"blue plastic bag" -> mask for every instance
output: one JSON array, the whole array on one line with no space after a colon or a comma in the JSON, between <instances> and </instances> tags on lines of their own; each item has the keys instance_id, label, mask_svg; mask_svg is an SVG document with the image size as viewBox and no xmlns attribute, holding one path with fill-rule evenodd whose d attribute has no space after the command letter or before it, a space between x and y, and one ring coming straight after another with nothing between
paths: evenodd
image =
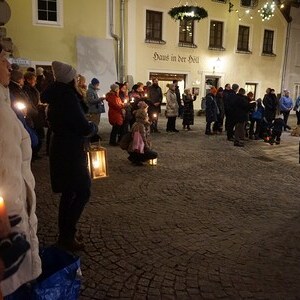
<instances>
[{"instance_id":1,"label":"blue plastic bag","mask_svg":"<svg viewBox=\"0 0 300 300\"><path fill-rule=\"evenodd\" d=\"M40 249L40 255L42 263L42 274L37 279L37 280L29 284L25 284L12 294L3 298L7 300L75 300L79 299L80 289L81 282L78 275L80 271L80 258L55 247Z\"/></svg>"},{"instance_id":2,"label":"blue plastic bag","mask_svg":"<svg viewBox=\"0 0 300 300\"><path fill-rule=\"evenodd\" d=\"M50 247L41 250L40 255L42 262L42 273L32 287L32 295L31 299L36 300L77 300L79 297L81 283L77 273L80 271L80 258L55 247Z\"/></svg>"}]
</instances>

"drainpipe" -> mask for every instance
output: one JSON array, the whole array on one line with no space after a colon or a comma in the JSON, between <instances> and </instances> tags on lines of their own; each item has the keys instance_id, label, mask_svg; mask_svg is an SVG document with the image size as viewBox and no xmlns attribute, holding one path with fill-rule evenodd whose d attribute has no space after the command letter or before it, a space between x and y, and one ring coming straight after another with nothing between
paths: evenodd
<instances>
[{"instance_id":1,"label":"drainpipe","mask_svg":"<svg viewBox=\"0 0 300 300\"><path fill-rule=\"evenodd\" d=\"M121 34L120 43L120 77L119 75L121 82L124 82L125 80L125 0L121 0L120 7L120 26L121 26L120 30Z\"/></svg>"},{"instance_id":2,"label":"drainpipe","mask_svg":"<svg viewBox=\"0 0 300 300\"><path fill-rule=\"evenodd\" d=\"M121 81L120 73L120 37L114 33L114 16L113 18L114 7L113 2L115 1L109 0L109 14L110 30L110 34L113 39L117 42L117 52L116 56L117 72L118 81Z\"/></svg>"},{"instance_id":3,"label":"drainpipe","mask_svg":"<svg viewBox=\"0 0 300 300\"><path fill-rule=\"evenodd\" d=\"M291 25L291 21L289 22L288 23L286 38L286 44L285 48L284 61L282 77L281 85L281 89L280 93L281 93L284 87L283 88L283 84L285 84L286 80L286 73L287 67L288 53L289 49L290 35Z\"/></svg>"}]
</instances>

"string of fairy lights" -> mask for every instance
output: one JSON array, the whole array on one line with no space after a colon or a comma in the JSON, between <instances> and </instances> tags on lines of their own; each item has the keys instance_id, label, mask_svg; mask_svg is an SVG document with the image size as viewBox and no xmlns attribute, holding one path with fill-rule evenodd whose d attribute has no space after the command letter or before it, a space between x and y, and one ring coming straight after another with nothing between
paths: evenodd
<instances>
[{"instance_id":1,"label":"string of fairy lights","mask_svg":"<svg viewBox=\"0 0 300 300\"><path fill-rule=\"evenodd\" d=\"M274 15L276 7L277 6L281 9L285 8L284 7L284 3L282 2L277 3L274 1L269 1L262 5L262 7L257 10L262 20L263 21L267 21L271 19ZM236 9L236 10L233 9L234 5L230 2L229 3L229 12L234 11L238 14L238 17L239 21L240 21L246 17L248 17L253 20L253 13L257 13L256 12L252 7L252 9L248 9L248 8L243 11L243 15L240 10Z\"/></svg>"}]
</instances>

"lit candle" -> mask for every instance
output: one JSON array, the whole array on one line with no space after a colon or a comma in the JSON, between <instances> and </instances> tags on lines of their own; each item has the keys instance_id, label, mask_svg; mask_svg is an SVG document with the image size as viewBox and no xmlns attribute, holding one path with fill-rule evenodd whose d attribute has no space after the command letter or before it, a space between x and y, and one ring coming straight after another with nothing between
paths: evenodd
<instances>
[{"instance_id":1,"label":"lit candle","mask_svg":"<svg viewBox=\"0 0 300 300\"><path fill-rule=\"evenodd\" d=\"M10 232L10 225L6 209L4 201L4 200L0 195L0 238L3 238L7 236Z\"/></svg>"},{"instance_id":2,"label":"lit candle","mask_svg":"<svg viewBox=\"0 0 300 300\"><path fill-rule=\"evenodd\" d=\"M128 101L126 98L124 101L125 105Z\"/></svg>"},{"instance_id":3,"label":"lit candle","mask_svg":"<svg viewBox=\"0 0 300 300\"><path fill-rule=\"evenodd\" d=\"M26 106L23 102L17 102L16 101L15 106L18 110L23 110L27 107Z\"/></svg>"},{"instance_id":4,"label":"lit candle","mask_svg":"<svg viewBox=\"0 0 300 300\"><path fill-rule=\"evenodd\" d=\"M146 92L145 95L146 98L148 96Z\"/></svg>"},{"instance_id":5,"label":"lit candle","mask_svg":"<svg viewBox=\"0 0 300 300\"><path fill-rule=\"evenodd\" d=\"M153 115L153 118L157 118L157 114L155 112Z\"/></svg>"},{"instance_id":6,"label":"lit candle","mask_svg":"<svg viewBox=\"0 0 300 300\"><path fill-rule=\"evenodd\" d=\"M132 97L131 100L131 102L134 102L134 97Z\"/></svg>"}]
</instances>

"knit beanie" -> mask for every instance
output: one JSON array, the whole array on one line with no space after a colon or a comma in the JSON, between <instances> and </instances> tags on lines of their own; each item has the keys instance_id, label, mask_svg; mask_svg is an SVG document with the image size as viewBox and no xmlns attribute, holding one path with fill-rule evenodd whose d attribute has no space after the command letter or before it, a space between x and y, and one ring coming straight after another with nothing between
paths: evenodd
<instances>
[{"instance_id":1,"label":"knit beanie","mask_svg":"<svg viewBox=\"0 0 300 300\"><path fill-rule=\"evenodd\" d=\"M119 85L117 84L112 84L110 87L111 90L115 92L117 92L119 89Z\"/></svg>"},{"instance_id":2,"label":"knit beanie","mask_svg":"<svg viewBox=\"0 0 300 300\"><path fill-rule=\"evenodd\" d=\"M75 69L70 65L61 62L55 61L52 62L52 67L53 71L56 81L64 83L68 83L75 79L77 73Z\"/></svg>"},{"instance_id":3,"label":"knit beanie","mask_svg":"<svg viewBox=\"0 0 300 300\"><path fill-rule=\"evenodd\" d=\"M93 78L91 81L92 86L93 85L96 85L100 83L98 79L97 78Z\"/></svg>"}]
</instances>

